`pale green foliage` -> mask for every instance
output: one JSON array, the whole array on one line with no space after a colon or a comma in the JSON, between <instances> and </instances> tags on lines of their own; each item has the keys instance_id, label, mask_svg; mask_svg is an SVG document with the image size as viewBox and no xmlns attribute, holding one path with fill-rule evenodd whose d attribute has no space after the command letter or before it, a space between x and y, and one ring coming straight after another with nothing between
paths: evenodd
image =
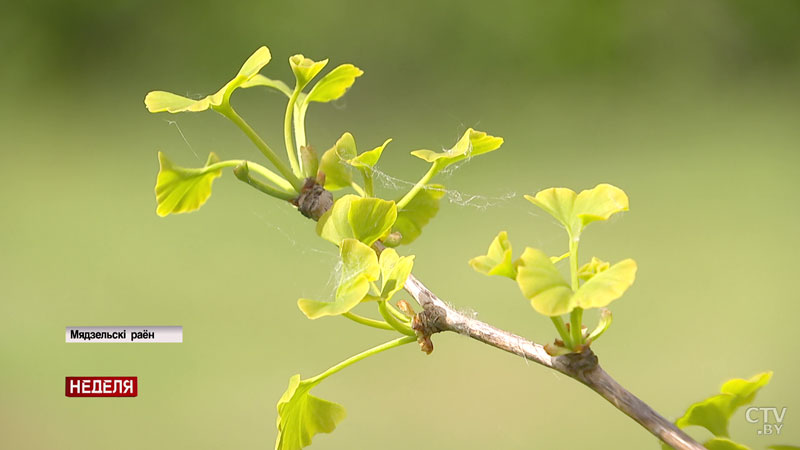
<instances>
[{"instance_id":1,"label":"pale green foliage","mask_svg":"<svg viewBox=\"0 0 800 450\"><path fill-rule=\"evenodd\" d=\"M309 391L319 383L319 381L301 380L299 374L291 377L288 387L277 404L278 416L277 423L278 433L275 450L297 450L311 445L313 436L319 433L331 433L335 428L346 416L346 411L341 405L313 396Z\"/></svg>"},{"instance_id":2,"label":"pale green foliage","mask_svg":"<svg viewBox=\"0 0 800 450\"><path fill-rule=\"evenodd\" d=\"M345 195L334 203L333 207L320 218L316 228L319 235L323 238L337 245L344 239L351 238L357 239L367 245L371 245L377 240L388 233L394 223L397 216L397 209L394 202L375 198L363 198L353 195Z\"/></svg>"},{"instance_id":3,"label":"pale green foliage","mask_svg":"<svg viewBox=\"0 0 800 450\"><path fill-rule=\"evenodd\" d=\"M369 170L375 166L380 158L386 146L393 140L391 138L386 140L383 144L371 150L364 152L353 158L348 159L347 162L352 166L361 169L365 169Z\"/></svg>"},{"instance_id":4,"label":"pale green foliage","mask_svg":"<svg viewBox=\"0 0 800 450\"><path fill-rule=\"evenodd\" d=\"M298 300L298 306L309 319L314 319L325 316L340 315L349 311L360 303L370 290L370 282L377 280L382 270L375 253L371 248L355 239L344 239L341 243L340 251L342 263L342 270L333 303L304 299Z\"/></svg>"},{"instance_id":5,"label":"pale green foliage","mask_svg":"<svg viewBox=\"0 0 800 450\"><path fill-rule=\"evenodd\" d=\"M540 191L535 196L525 195L526 199L550 214L565 226L570 236L578 236L584 227L593 221L606 220L616 213L628 210L629 206L628 196L622 190L609 184L599 184L595 188L582 191L578 194L567 188L551 188Z\"/></svg>"},{"instance_id":6,"label":"pale green foliage","mask_svg":"<svg viewBox=\"0 0 800 450\"><path fill-rule=\"evenodd\" d=\"M353 84L356 78L362 75L363 71L357 67L351 64L343 64L332 70L321 79L317 83L311 90L305 100L307 102L328 102L341 98Z\"/></svg>"},{"instance_id":7,"label":"pale green foliage","mask_svg":"<svg viewBox=\"0 0 800 450\"><path fill-rule=\"evenodd\" d=\"M184 168L176 166L160 151L158 155L160 166L155 188L157 203L156 213L162 217L172 214L191 212L201 207L207 200L211 194L212 184L215 178L221 176L221 168L209 167L219 161L218 157L212 152L203 168Z\"/></svg>"},{"instance_id":8,"label":"pale green foliage","mask_svg":"<svg viewBox=\"0 0 800 450\"><path fill-rule=\"evenodd\" d=\"M517 275L517 269L515 265L512 261L512 248L507 236L507 231L502 231L497 235L488 248L486 255L475 257L468 262L474 270L487 275L496 275L505 276L511 279L516 279Z\"/></svg>"},{"instance_id":9,"label":"pale green foliage","mask_svg":"<svg viewBox=\"0 0 800 450\"><path fill-rule=\"evenodd\" d=\"M332 191L338 190L350 186L352 181L352 167L349 161L357 156L356 144L353 137L350 133L346 132L337 141L333 147L325 152L322 157L320 163L319 170L325 174L325 189Z\"/></svg>"},{"instance_id":10,"label":"pale green foliage","mask_svg":"<svg viewBox=\"0 0 800 450\"><path fill-rule=\"evenodd\" d=\"M601 310L600 319L595 329L587 336L586 340L590 343L594 341L600 337L610 326L613 320L613 316L610 310L603 308Z\"/></svg>"},{"instance_id":11,"label":"pale green foliage","mask_svg":"<svg viewBox=\"0 0 800 450\"><path fill-rule=\"evenodd\" d=\"M462 136L456 144L450 149L438 152L430 150L416 150L411 152L411 154L428 162L433 163L436 171L441 170L452 164L468 158L481 155L498 149L503 143L503 139L498 137L491 136L484 132L474 130L470 127Z\"/></svg>"},{"instance_id":12,"label":"pale green foliage","mask_svg":"<svg viewBox=\"0 0 800 450\"><path fill-rule=\"evenodd\" d=\"M250 79L239 86L241 88L249 88L259 86L266 87L277 90L290 98L292 92L291 88L283 81L271 79L261 74L257 74Z\"/></svg>"},{"instance_id":13,"label":"pale green foliage","mask_svg":"<svg viewBox=\"0 0 800 450\"><path fill-rule=\"evenodd\" d=\"M436 184L429 184L424 188L403 208L398 211L397 219L392 229L393 232L399 232L402 237L399 244L408 244L412 242L420 236L423 228L439 211L439 202L445 193L444 186Z\"/></svg>"},{"instance_id":14,"label":"pale green foliage","mask_svg":"<svg viewBox=\"0 0 800 450\"><path fill-rule=\"evenodd\" d=\"M301 54L297 54L289 57L289 62L296 79L296 85L298 90L302 90L328 63L328 59L317 62L305 57Z\"/></svg>"},{"instance_id":15,"label":"pale green foliage","mask_svg":"<svg viewBox=\"0 0 800 450\"><path fill-rule=\"evenodd\" d=\"M575 305L585 309L605 307L613 301L621 297L624 293L634 282L637 266L635 262L631 259L626 259L597 274L586 282L582 284L575 294L573 300Z\"/></svg>"},{"instance_id":16,"label":"pale green foliage","mask_svg":"<svg viewBox=\"0 0 800 450\"><path fill-rule=\"evenodd\" d=\"M763 372L747 380L741 379L732 379L726 382L722 387L719 394L691 405L683 416L676 421L676 425L682 428L691 425L702 426L718 437L728 437L728 422L737 409L752 402L758 390L770 381L773 372Z\"/></svg>"},{"instance_id":17,"label":"pale green foliage","mask_svg":"<svg viewBox=\"0 0 800 450\"><path fill-rule=\"evenodd\" d=\"M394 294L403 289L404 284L411 272L413 267L414 256L399 256L395 249L387 248L381 253L380 258L381 288L380 297L384 300L390 300Z\"/></svg>"},{"instance_id":18,"label":"pale green foliage","mask_svg":"<svg viewBox=\"0 0 800 450\"><path fill-rule=\"evenodd\" d=\"M568 282L563 277L547 255L540 251L529 247L525 249L519 261L516 280L524 296L529 299L533 308L541 314L549 316L559 316L570 312L575 306L573 299L573 293Z\"/></svg>"},{"instance_id":19,"label":"pale green foliage","mask_svg":"<svg viewBox=\"0 0 800 450\"><path fill-rule=\"evenodd\" d=\"M578 276L580 280L586 281L588 280L598 273L609 269L610 267L610 263L603 261L596 257L592 257L589 263L587 263L580 267L578 271Z\"/></svg>"},{"instance_id":20,"label":"pale green foliage","mask_svg":"<svg viewBox=\"0 0 800 450\"><path fill-rule=\"evenodd\" d=\"M267 47L263 46L247 59L235 77L215 93L199 100L195 100L164 91L151 91L145 98L145 105L150 112L160 112L164 111L175 113L187 111L194 112L203 111L207 109L219 107L226 103L233 91L254 77L271 59L271 54Z\"/></svg>"}]
</instances>

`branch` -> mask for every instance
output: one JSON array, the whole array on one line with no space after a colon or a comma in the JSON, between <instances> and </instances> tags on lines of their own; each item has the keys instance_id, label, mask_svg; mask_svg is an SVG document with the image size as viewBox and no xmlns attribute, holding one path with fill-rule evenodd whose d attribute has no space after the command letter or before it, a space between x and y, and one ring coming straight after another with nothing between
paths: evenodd
<instances>
[{"instance_id":1,"label":"branch","mask_svg":"<svg viewBox=\"0 0 800 450\"><path fill-rule=\"evenodd\" d=\"M412 324L417 334L423 350L430 354L433 348L430 335L445 331L455 332L558 371L584 384L604 398L659 439L678 450L704 450L705 448L618 383L602 369L595 354L587 347L581 354L574 353L552 358L541 345L458 312L440 299L411 273L403 286L424 310L416 315ZM315 221L333 205L331 194L308 178L300 197L293 202L303 215ZM379 253L386 248L379 240L373 246Z\"/></svg>"},{"instance_id":2,"label":"branch","mask_svg":"<svg viewBox=\"0 0 800 450\"><path fill-rule=\"evenodd\" d=\"M440 299L412 274L407 280L403 288L424 308L415 321L415 329L419 335L424 350L432 350L430 335L438 332L449 331L455 332L558 371L586 385L661 440L678 450L697 450L705 448L615 381L598 363L598 359L589 348L580 354L574 353L552 358L542 346L512 333L498 329L488 324L458 312Z\"/></svg>"}]
</instances>

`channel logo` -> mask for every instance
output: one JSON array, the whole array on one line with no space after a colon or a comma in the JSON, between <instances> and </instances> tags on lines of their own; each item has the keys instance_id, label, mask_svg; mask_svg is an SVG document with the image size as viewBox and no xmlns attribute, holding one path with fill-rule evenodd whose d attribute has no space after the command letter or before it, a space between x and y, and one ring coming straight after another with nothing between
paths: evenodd
<instances>
[{"instance_id":1,"label":"channel logo","mask_svg":"<svg viewBox=\"0 0 800 450\"><path fill-rule=\"evenodd\" d=\"M138 393L138 384L137 377L66 377L65 382L65 393L67 397L137 397Z\"/></svg>"}]
</instances>

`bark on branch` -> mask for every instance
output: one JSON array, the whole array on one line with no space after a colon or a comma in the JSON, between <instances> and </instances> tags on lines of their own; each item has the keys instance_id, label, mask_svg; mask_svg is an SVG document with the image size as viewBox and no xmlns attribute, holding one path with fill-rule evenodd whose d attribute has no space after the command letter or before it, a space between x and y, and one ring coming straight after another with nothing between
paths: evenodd
<instances>
[{"instance_id":1,"label":"bark on branch","mask_svg":"<svg viewBox=\"0 0 800 450\"><path fill-rule=\"evenodd\" d=\"M449 331L458 333L558 371L586 385L661 440L678 450L697 450L705 448L618 383L602 369L595 354L589 348L579 354L575 353L552 358L545 350L543 346L509 332L501 330L474 318L460 313L440 299L412 274L406 281L404 288L419 304L423 309L415 323L422 345L430 344L430 336L436 332Z\"/></svg>"}]
</instances>

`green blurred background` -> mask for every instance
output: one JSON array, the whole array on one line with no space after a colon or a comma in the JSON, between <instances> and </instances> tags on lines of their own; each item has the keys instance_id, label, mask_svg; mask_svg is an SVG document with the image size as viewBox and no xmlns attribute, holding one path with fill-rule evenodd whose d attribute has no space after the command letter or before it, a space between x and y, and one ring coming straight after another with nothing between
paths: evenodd
<instances>
[{"instance_id":1,"label":"green blurred background","mask_svg":"<svg viewBox=\"0 0 800 450\"><path fill-rule=\"evenodd\" d=\"M226 158L260 158L244 136L217 114L148 115L142 101L147 91L159 88L193 96L217 91L259 45L269 45L274 57L263 73L289 81L288 56L298 52L336 64L352 61L366 72L342 101L310 108L308 126L311 144L325 150L344 131L352 131L363 150L394 138L378 168L401 180L414 181L426 168L408 150L450 146L468 126L506 138L503 150L475 160L439 180L454 191L436 219L407 251L417 255L415 273L443 298L489 322L544 343L555 336L549 320L534 313L513 283L472 273L466 260L483 252L498 230L506 229L518 251L528 244L556 254L565 250L565 233L521 196L553 185L584 189L608 181L628 191L632 211L586 232L581 253L613 261L633 256L641 266L635 287L613 306L615 325L594 347L609 373L667 417L677 418L690 403L715 393L724 380L774 369L773 382L757 397L756 406L788 407L781 438L759 436L740 410L732 420L732 438L758 449L774 443L800 443L800 371L795 324L800 308L796 287L800 117L800 1L682 1L378 2L250 2L45 1L7 3L0 18L2 174L0 229L0 438L7 449L271 448L275 437L275 405L292 374L314 375L335 362L387 339L387 334L333 318L310 322L295 308L298 296L328 299L334 287L335 249L315 236L312 224L289 208L242 185L228 173L216 183L214 195L200 212L162 219L155 216L154 183L159 149L182 165L198 165L211 150ZM596 395L570 379L459 336L442 335L430 357L409 346L367 360L328 380L314 392L348 407L348 416L333 435L318 435L312 448L657 449L655 439ZM65 325L184 325L184 343L154 345L64 344ZM275 148L280 148L284 98L265 89L237 92L233 103ZM64 376L132 375L139 376L140 396L134 399L65 399ZM384 182L380 193L394 198L407 186Z\"/></svg>"}]
</instances>

